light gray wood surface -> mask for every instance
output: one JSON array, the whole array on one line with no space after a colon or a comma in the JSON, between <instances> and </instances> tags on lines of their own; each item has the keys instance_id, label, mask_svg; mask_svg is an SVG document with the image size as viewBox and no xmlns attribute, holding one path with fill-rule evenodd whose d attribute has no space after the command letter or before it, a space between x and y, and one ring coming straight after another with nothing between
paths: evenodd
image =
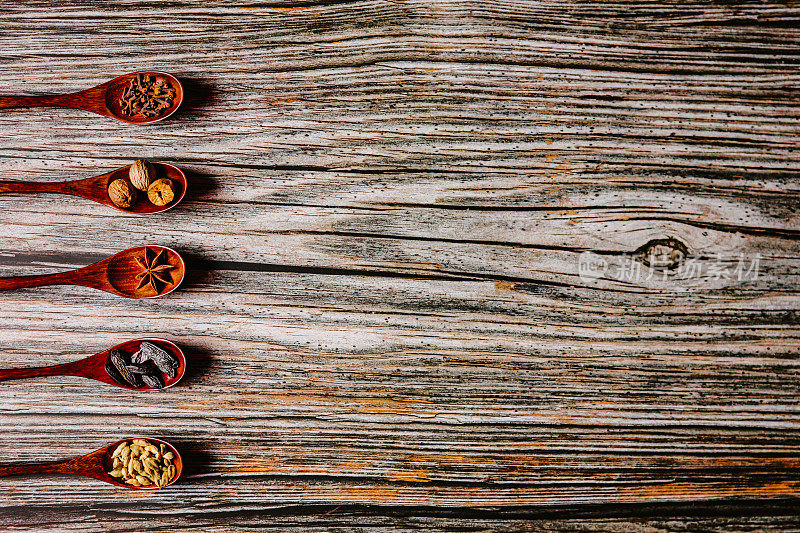
<instances>
[{"instance_id":1,"label":"light gray wood surface","mask_svg":"<svg viewBox=\"0 0 800 533\"><path fill-rule=\"evenodd\" d=\"M55 287L0 293L0 367L65 362L137 336L164 336L186 348L193 370L183 384L164 393L136 394L69 377L0 383L0 462L52 460L86 452L124 436L163 436L180 447L189 465L183 483L155 494L120 490L89 480L49 477L0 479L0 525L9 531L255 530L272 526L301 531L369 529L584 531L739 530L797 531L800 484L800 150L800 3L628 2L589 1L423 2L394 0L342 2L33 2L0 4L0 95L75 91L136 69L157 68L181 76L188 94L184 109L164 123L138 128L70 109L0 111L0 174L3 179L59 180L100 174L141 157L171 162L190 172L191 190L184 204L162 216L136 217L67 196L0 196L0 275L43 273L85 265L131 245L163 244L185 253L190 273L182 289L161 300L131 301L83 288ZM647 267L647 252L662 240L671 246L680 263L672 271ZM587 257L606 265L598 275L579 275ZM738 280L736 268L758 259L757 274Z\"/></svg>"}]
</instances>

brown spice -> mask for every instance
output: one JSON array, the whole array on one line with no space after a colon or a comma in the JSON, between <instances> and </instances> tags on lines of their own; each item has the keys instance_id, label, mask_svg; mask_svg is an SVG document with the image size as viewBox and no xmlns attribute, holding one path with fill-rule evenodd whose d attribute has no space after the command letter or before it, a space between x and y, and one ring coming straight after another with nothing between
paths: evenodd
<instances>
[{"instance_id":1,"label":"brown spice","mask_svg":"<svg viewBox=\"0 0 800 533\"><path fill-rule=\"evenodd\" d=\"M131 81L129 86L125 88L119 101L123 115L132 116L141 115L147 118L154 117L162 114L171 107L177 92L168 81L149 75L143 75L139 73Z\"/></svg>"},{"instance_id":2,"label":"brown spice","mask_svg":"<svg viewBox=\"0 0 800 533\"><path fill-rule=\"evenodd\" d=\"M168 205L175 198L175 193L172 181L167 178L161 178L150 184L147 190L148 198L153 205L162 206Z\"/></svg>"},{"instance_id":3,"label":"brown spice","mask_svg":"<svg viewBox=\"0 0 800 533\"><path fill-rule=\"evenodd\" d=\"M169 271L177 268L168 262L163 249L156 253L149 248L145 248L145 252L144 257L138 257L134 258L142 269L142 271L134 277L139 281L137 290L149 285L157 295L163 287L173 283L171 275Z\"/></svg>"},{"instance_id":4,"label":"brown spice","mask_svg":"<svg viewBox=\"0 0 800 533\"><path fill-rule=\"evenodd\" d=\"M146 160L141 159L134 162L129 169L129 177L133 186L139 190L146 191L151 183L156 179L156 171L152 164Z\"/></svg>"},{"instance_id":5,"label":"brown spice","mask_svg":"<svg viewBox=\"0 0 800 533\"><path fill-rule=\"evenodd\" d=\"M113 381L121 385L139 389L146 385L154 389L161 389L165 387L165 375L170 378L177 378L180 362L175 355L148 341L142 341L139 346L139 350L133 353L128 353L117 350L111 352L105 366L105 371ZM159 286L155 283L167 285L171 282L171 277L168 272L174 266L153 264L156 260L151 257L144 261L137 257L140 266L147 265L151 267L136 277L148 278L144 284L140 283L139 289L150 283L157 293Z\"/></svg>"},{"instance_id":6,"label":"brown spice","mask_svg":"<svg viewBox=\"0 0 800 533\"><path fill-rule=\"evenodd\" d=\"M136 199L136 192L132 185L126 180L121 178L114 181L109 185L108 192L109 197L114 204L122 208L130 208Z\"/></svg>"},{"instance_id":7,"label":"brown spice","mask_svg":"<svg viewBox=\"0 0 800 533\"><path fill-rule=\"evenodd\" d=\"M162 443L158 446L145 439L132 439L121 444L112 452L110 459L111 469L107 474L127 484L137 487L152 487L162 488L175 478L177 474L177 468L174 463L175 454Z\"/></svg>"}]
</instances>

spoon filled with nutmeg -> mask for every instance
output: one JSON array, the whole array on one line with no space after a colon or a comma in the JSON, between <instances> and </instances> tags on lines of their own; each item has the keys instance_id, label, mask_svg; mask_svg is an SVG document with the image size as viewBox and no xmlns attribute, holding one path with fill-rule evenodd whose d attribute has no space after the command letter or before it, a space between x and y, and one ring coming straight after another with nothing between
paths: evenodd
<instances>
[{"instance_id":1,"label":"spoon filled with nutmeg","mask_svg":"<svg viewBox=\"0 0 800 533\"><path fill-rule=\"evenodd\" d=\"M150 214L163 212L177 205L185 195L188 183L185 175L177 166L161 162L151 163L143 159L104 174L78 180L55 182L0 181L0 193L52 193L79 196L129 213L140 214Z\"/></svg>"},{"instance_id":2,"label":"spoon filled with nutmeg","mask_svg":"<svg viewBox=\"0 0 800 533\"><path fill-rule=\"evenodd\" d=\"M183 472L183 460L176 448L167 442L153 437L125 438L90 453L70 459L56 462L0 465L0 477L39 474L62 474L89 477L118 486L137 489L158 489L174 484Z\"/></svg>"},{"instance_id":3,"label":"spoon filled with nutmeg","mask_svg":"<svg viewBox=\"0 0 800 533\"><path fill-rule=\"evenodd\" d=\"M173 114L181 104L183 99L183 88L178 79L168 73L156 71L142 71L123 75L92 88L69 94L37 96L0 96L0 108L61 107L81 109L129 123L138 124L150 123L162 120Z\"/></svg>"},{"instance_id":4,"label":"spoon filled with nutmeg","mask_svg":"<svg viewBox=\"0 0 800 533\"><path fill-rule=\"evenodd\" d=\"M103 351L76 361L58 365L0 370L0 381L51 376L76 376L95 380L127 389L139 391L148 391L166 389L178 383L185 374L187 365L185 354L177 345L167 340L155 338L144 338L124 342Z\"/></svg>"},{"instance_id":5,"label":"spoon filled with nutmeg","mask_svg":"<svg viewBox=\"0 0 800 533\"><path fill-rule=\"evenodd\" d=\"M8 290L49 285L78 285L97 289L128 298L152 298L166 295L175 290L183 280L186 268L182 257L174 250L161 246L150 245L126 249L91 265L77 269L54 274L17 276L0 278L0 290Z\"/></svg>"}]
</instances>

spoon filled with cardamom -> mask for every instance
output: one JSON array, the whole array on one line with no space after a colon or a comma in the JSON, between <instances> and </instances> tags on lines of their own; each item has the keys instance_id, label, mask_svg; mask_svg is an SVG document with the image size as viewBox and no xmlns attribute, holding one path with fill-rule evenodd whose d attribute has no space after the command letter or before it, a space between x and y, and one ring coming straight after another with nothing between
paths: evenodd
<instances>
[{"instance_id":1,"label":"spoon filled with cardamom","mask_svg":"<svg viewBox=\"0 0 800 533\"><path fill-rule=\"evenodd\" d=\"M185 374L187 365L185 354L177 345L167 340L155 338L144 338L125 342L103 351L85 358L64 364L41 367L24 368L0 370L0 381L60 375L81 377L95 380L127 389L141 391L149 391L169 388L178 383Z\"/></svg>"},{"instance_id":2,"label":"spoon filled with cardamom","mask_svg":"<svg viewBox=\"0 0 800 533\"><path fill-rule=\"evenodd\" d=\"M90 477L107 483L127 488L144 489L158 489L174 484L183 472L183 460L176 448L167 442L153 437L125 438L90 453L70 459L56 462L0 465L0 477L39 474L60 474Z\"/></svg>"},{"instance_id":3,"label":"spoon filled with cardamom","mask_svg":"<svg viewBox=\"0 0 800 533\"><path fill-rule=\"evenodd\" d=\"M130 248L117 253L98 262L78 269L54 274L0 277L0 290L8 290L49 285L78 285L102 290L116 295L134 299L159 297L168 294L176 289L183 280L185 273L185 264L182 257L174 250L161 246L150 245Z\"/></svg>"},{"instance_id":4,"label":"spoon filled with cardamom","mask_svg":"<svg viewBox=\"0 0 800 533\"><path fill-rule=\"evenodd\" d=\"M97 176L75 180L58 182L4 181L0 181L0 193L52 193L79 196L128 213L141 214L151 214L163 212L175 206L185 197L188 181L183 171L171 164L162 162L151 163L144 159L140 159L131 164Z\"/></svg>"},{"instance_id":5,"label":"spoon filled with cardamom","mask_svg":"<svg viewBox=\"0 0 800 533\"><path fill-rule=\"evenodd\" d=\"M0 96L0 108L58 107L75 108L91 112L132 124L142 124L160 121L172 115L179 107L183 100L183 87L175 76L164 72L154 71L142 71L123 75L92 88L69 94L34 96Z\"/></svg>"}]
</instances>

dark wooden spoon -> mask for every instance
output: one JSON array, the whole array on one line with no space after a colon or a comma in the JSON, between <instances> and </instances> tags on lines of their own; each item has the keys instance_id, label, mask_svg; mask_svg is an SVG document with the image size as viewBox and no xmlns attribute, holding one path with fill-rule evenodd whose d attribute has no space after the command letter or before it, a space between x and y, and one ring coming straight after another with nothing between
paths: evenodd
<instances>
[{"instance_id":1,"label":"dark wooden spoon","mask_svg":"<svg viewBox=\"0 0 800 533\"><path fill-rule=\"evenodd\" d=\"M175 356L179 362L175 377L171 378L164 374L162 377L166 388L172 387L181 380L186 371L186 357L182 350L175 344L166 340L154 338L143 338L125 342L91 356L73 362L51 366L0 370L0 381L59 375L76 376L92 379L127 389L140 391L161 390L145 385L137 388L119 383L109 376L105 369L111 351L117 350L128 356L139 350L140 343L146 341L154 344Z\"/></svg>"},{"instance_id":2,"label":"dark wooden spoon","mask_svg":"<svg viewBox=\"0 0 800 533\"><path fill-rule=\"evenodd\" d=\"M63 284L84 286L106 291L121 296L131 298L151 298L165 295L176 289L183 280L185 273L185 264L181 256L170 248L159 246L140 246L127 249L91 265L78 269L55 274L20 276L0 278L0 290Z\"/></svg>"},{"instance_id":3,"label":"dark wooden spoon","mask_svg":"<svg viewBox=\"0 0 800 533\"><path fill-rule=\"evenodd\" d=\"M130 123L139 124L156 122L164 119L173 114L181 104L183 99L183 88L177 78L170 74L157 71L142 71L123 75L95 87L70 94L38 96L10 96L0 97L0 108L57 107L77 108ZM150 118L140 114L130 115L123 112L120 99L124 91L137 76L153 76L156 80L160 79L170 84L175 90L175 96L170 105L159 114Z\"/></svg>"},{"instance_id":4,"label":"dark wooden spoon","mask_svg":"<svg viewBox=\"0 0 800 533\"><path fill-rule=\"evenodd\" d=\"M88 454L64 461L44 463L5 465L0 465L0 477L36 474L40 473L51 474L65 474L89 477L108 483L130 489L155 489L157 485L152 485L137 487L123 483L108 474L111 470L112 460L111 455L120 444L131 441L135 438L129 438L115 442ZM156 445L164 444L175 456L172 462L176 468L176 474L166 486L174 484L181 475L183 467L183 461L178 451L170 444L162 440L150 437L134 437L145 439Z\"/></svg>"},{"instance_id":5,"label":"dark wooden spoon","mask_svg":"<svg viewBox=\"0 0 800 533\"><path fill-rule=\"evenodd\" d=\"M165 211L177 205L184 198L188 184L186 176L179 168L167 163L155 162L156 178L167 178L172 181L175 191L175 196L172 202L163 206L153 205L146 197L146 193L139 191L139 198L130 208L122 208L115 205L109 196L108 189L111 182L121 178L128 178L130 165L124 166L116 170L97 176L76 180L61 182L0 181L0 194L7 193L52 193L79 196L128 213L143 214L151 214Z\"/></svg>"}]
</instances>

